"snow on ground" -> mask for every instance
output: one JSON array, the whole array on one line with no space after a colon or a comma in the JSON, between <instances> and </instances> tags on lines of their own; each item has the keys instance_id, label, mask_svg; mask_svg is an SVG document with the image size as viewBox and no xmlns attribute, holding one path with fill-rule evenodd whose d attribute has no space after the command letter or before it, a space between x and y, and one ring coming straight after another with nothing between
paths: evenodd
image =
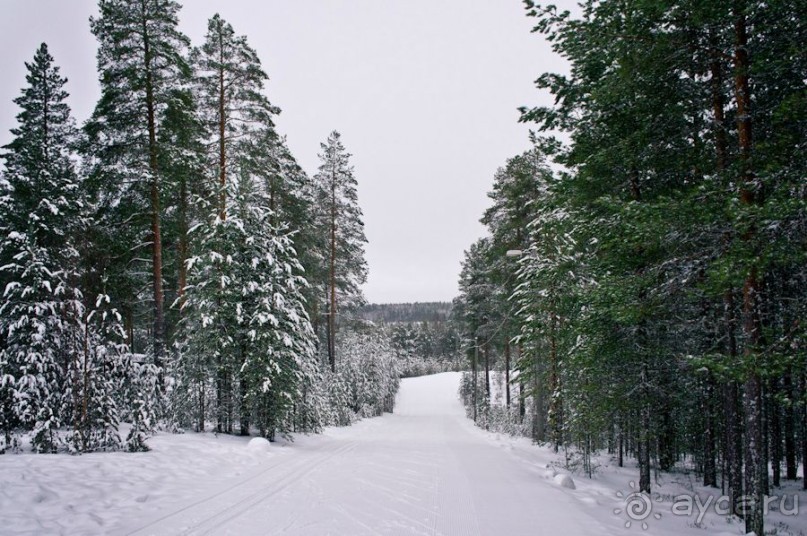
<instances>
[{"instance_id":1,"label":"snow on ground","mask_svg":"<svg viewBox=\"0 0 807 536\"><path fill-rule=\"evenodd\" d=\"M365 420L349 428L332 428L317 436L298 436L293 443L279 442L267 447L245 438L205 434L159 435L150 441L152 452L52 456L27 454L0 456L0 534L117 534L150 535L206 534L371 535L443 535L447 536L568 534L574 536L643 533L640 522L626 528L625 498L631 491L628 483L636 478L636 469L612 467L606 457L600 460L600 473L592 480L572 474L573 490L559 465L561 457L547 449L535 447L527 440L500 436L477 429L466 417L457 396L459 372L403 380L394 415ZM669 514L671 501L652 505L661 518L648 517L648 534L690 534L707 535L742 534L742 525L713 514L696 527L695 518ZM687 475L664 476L663 494L679 489L698 489Z\"/></svg>"},{"instance_id":2,"label":"snow on ground","mask_svg":"<svg viewBox=\"0 0 807 536\"><path fill-rule=\"evenodd\" d=\"M743 520L724 514L728 500L719 489L703 486L699 476L690 471L654 474L649 509L645 499L633 494L638 487L639 475L635 460L625 458L625 467L620 468L611 456L603 454L593 460L597 470L591 479L583 475L573 474L576 489L572 494L578 500L606 523L609 514L625 529L652 534L722 536L745 534ZM796 482L782 480L782 486L771 491L765 524L766 533L781 536L807 536L807 493L800 478ZM487 433L489 440L537 471L547 470L546 478L553 478L570 472L565 470L567 456L574 458L574 452L555 452L549 447L537 447L527 438L515 438L500 434ZM491 371L491 403L500 406L505 404L503 373ZM517 403L517 387L510 387L513 404ZM638 510L629 514L631 505ZM799 466L798 475L804 474Z\"/></svg>"}]
</instances>

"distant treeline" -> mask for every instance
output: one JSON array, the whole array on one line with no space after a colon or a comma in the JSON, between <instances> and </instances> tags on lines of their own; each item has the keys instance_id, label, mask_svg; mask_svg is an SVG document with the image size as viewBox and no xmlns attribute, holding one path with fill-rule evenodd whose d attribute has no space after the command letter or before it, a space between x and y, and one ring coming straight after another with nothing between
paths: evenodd
<instances>
[{"instance_id":1,"label":"distant treeline","mask_svg":"<svg viewBox=\"0 0 807 536\"><path fill-rule=\"evenodd\" d=\"M368 304L360 309L359 315L362 319L374 322L401 322L405 323L420 322L445 322L449 320L452 306L450 302L417 302L413 303L385 304Z\"/></svg>"}]
</instances>

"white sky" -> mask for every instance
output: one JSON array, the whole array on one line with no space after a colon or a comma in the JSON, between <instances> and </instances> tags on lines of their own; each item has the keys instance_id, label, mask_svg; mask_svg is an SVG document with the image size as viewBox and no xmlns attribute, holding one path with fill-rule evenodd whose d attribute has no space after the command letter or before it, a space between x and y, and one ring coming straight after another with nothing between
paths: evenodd
<instances>
[{"instance_id":1,"label":"white sky","mask_svg":"<svg viewBox=\"0 0 807 536\"><path fill-rule=\"evenodd\" d=\"M271 101L283 110L276 124L287 137L292 152L310 174L317 170L319 145L333 128L342 132L343 142L353 156L368 240L367 257L371 274L364 292L371 303L450 300L457 294L457 281L464 250L485 231L478 221L487 205L493 174L508 158L529 148L529 126L519 124L517 107L551 103L549 95L539 93L532 82L541 72L566 70L540 35L530 33L533 21L526 17L520 0L185 0L179 25L197 46L201 42L208 18L218 11L257 50L270 79L267 91ZM88 118L99 95L95 65L96 41L89 31L88 18L96 13L96 0L0 0L0 144L8 143L17 110L12 101L25 84L24 61L30 61L37 46L45 40L68 82L74 116L80 123ZM573 5L567 0L554 3Z\"/></svg>"}]
</instances>

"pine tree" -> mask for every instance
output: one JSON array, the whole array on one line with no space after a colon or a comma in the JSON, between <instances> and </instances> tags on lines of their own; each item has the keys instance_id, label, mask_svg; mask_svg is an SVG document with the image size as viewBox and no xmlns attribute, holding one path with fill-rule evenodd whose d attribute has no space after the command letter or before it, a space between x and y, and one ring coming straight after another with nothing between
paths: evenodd
<instances>
[{"instance_id":1,"label":"pine tree","mask_svg":"<svg viewBox=\"0 0 807 536\"><path fill-rule=\"evenodd\" d=\"M325 279L316 282L326 318L326 338L328 362L333 372L337 370L336 343L337 319L341 315L365 303L360 288L367 278L367 266L364 257L364 246L367 241L365 236L361 210L358 205L357 184L349 159L351 155L345 151L339 132L334 131L329 136L326 143L321 144L319 172L314 176L315 188L314 198L318 211L315 216L320 235L319 246L324 253L323 258L324 264L317 273L327 275Z\"/></svg>"},{"instance_id":2,"label":"pine tree","mask_svg":"<svg viewBox=\"0 0 807 536\"><path fill-rule=\"evenodd\" d=\"M493 203L485 212L480 221L489 228L491 244L488 254L492 270L491 275L499 291L493 295L502 322L496 344L503 347L504 361L506 406L510 407L511 399L510 375L512 350L510 341L519 334L516 316L516 301L510 299L516 289L516 270L518 266L516 260L507 257L507 252L513 250L526 250L530 243L529 226L532 222L537 205L546 188L541 179L550 174L537 148L509 160L504 168L497 171L492 190L488 195ZM523 383L530 374L522 374L520 378L520 391L526 390ZM521 347L517 346L516 350L522 356ZM524 409L522 400L520 411Z\"/></svg>"},{"instance_id":3,"label":"pine tree","mask_svg":"<svg viewBox=\"0 0 807 536\"><path fill-rule=\"evenodd\" d=\"M161 135L169 105L182 95L177 90L189 79L190 69L182 55L189 41L177 28L179 4L171 0L99 0L99 17L91 19L91 28L99 43L97 60L103 94L86 128L89 140L86 146L98 210L98 224L107 231L101 253L105 258L100 260L115 276L114 300L123 303L128 316L133 316L143 281L132 267L140 263L140 249L150 248L152 319L150 350L154 365L161 369L165 364L165 325L163 275L163 206L168 178L161 166L165 151L163 143L167 138ZM158 390L164 390L160 380Z\"/></svg>"},{"instance_id":4,"label":"pine tree","mask_svg":"<svg viewBox=\"0 0 807 536\"><path fill-rule=\"evenodd\" d=\"M805 66L795 44L805 32L787 13L796 7L792 2L719 4L694 0L682 2L584 2L581 19L527 2L530 15L538 18L537 27L571 63L570 75L543 74L537 84L556 95L556 106L526 110L523 119L538 122L542 131L567 130L571 141L567 147L555 140L542 143L568 171L550 197L537 204L569 219L569 247L542 249L547 239L565 238L543 215L537 219L529 262L523 266L524 306L540 305L541 299L526 292L552 280L551 263L535 263L532 258L548 260L565 251L579 256L585 278L562 289L559 298L572 305L565 316L578 342L563 367L570 370L562 387L564 402L572 407L571 432L586 432L576 443L588 445L592 436L618 443L621 461L625 429L632 429L641 471L640 488L649 492L652 459L665 471L683 454L692 452L702 465L705 484L716 485L718 466L736 509L742 492L758 498L753 505L736 513L745 517L747 531L762 532L761 498L768 487L766 466L772 457L775 478L784 447L792 461L796 448L791 436L797 420L776 395L781 389L793 393L792 365L804 363L801 326L796 322L805 274L798 265L804 241L803 159L797 157L804 131L803 80ZM547 340L546 334L535 333L524 340ZM585 379L594 372L597 382Z\"/></svg>"},{"instance_id":5,"label":"pine tree","mask_svg":"<svg viewBox=\"0 0 807 536\"><path fill-rule=\"evenodd\" d=\"M476 241L465 254L459 281L460 296L453 306L462 317L465 328L464 338L466 342L472 369L473 387L474 421L478 416L478 407L486 408L490 395L490 372L489 347L494 337L498 336L501 323L500 311L496 308L496 300L489 300L489 297L497 292L497 283L492 277L492 268L489 263L491 246L490 236ZM484 369L484 398L477 392L479 364L482 358Z\"/></svg>"},{"instance_id":6,"label":"pine tree","mask_svg":"<svg viewBox=\"0 0 807 536\"><path fill-rule=\"evenodd\" d=\"M210 190L215 193L213 204L217 210L214 229L207 232L199 252L201 256L230 250L226 240L237 240L236 235L223 239L242 225L258 225L259 221L271 224L263 240L279 233L284 223L276 207L280 193L274 178L281 173L281 157L290 157L274 129L273 118L280 110L270 104L263 92L268 77L261 67L259 58L244 36L237 36L229 23L216 14L208 22L208 31L202 46L194 50L192 58L197 70L195 87L201 117L208 133L210 151L208 155L209 168L215 171L215 176L209 178ZM242 347L239 355L226 348L214 356L216 372L215 389L218 431L232 432L235 407L243 408L240 420L242 434L249 432L250 412L255 406L253 386L250 380L255 371L247 366L248 354L246 345ZM221 280L229 279L235 288L253 275L248 267L239 267L234 274L226 263L215 268L222 270ZM280 403L269 396L263 396L264 415L276 415L283 412L272 406ZM241 325L246 320L237 315L228 321ZM226 301L238 298L221 296L219 300ZM199 416L198 428L203 428L203 417ZM277 422L265 429L274 431ZM258 248L269 248L262 241ZM220 278L211 272L207 277ZM292 370L290 366L284 365L284 370ZM203 369L197 366L197 375Z\"/></svg>"},{"instance_id":7,"label":"pine tree","mask_svg":"<svg viewBox=\"0 0 807 536\"><path fill-rule=\"evenodd\" d=\"M273 225L286 225L293 233L299 256L310 279L315 274L317 254L312 214L313 188L310 179L300 167L289 150L284 139L276 131L273 118L281 111L263 94L268 78L255 51L250 47L245 36L236 35L234 28L217 14L208 21L208 31L202 46L194 50L192 59L196 70L196 93L202 118L208 132L209 166L217 172L211 187L221 196L229 177L245 172L259 179L267 197ZM313 297L311 288L306 290L307 297ZM225 199L218 199L219 206L223 208ZM313 313L314 306L309 305L309 311Z\"/></svg>"},{"instance_id":8,"label":"pine tree","mask_svg":"<svg viewBox=\"0 0 807 536\"><path fill-rule=\"evenodd\" d=\"M233 27L217 14L208 21L208 31L203 45L194 51L193 61L197 71L197 89L200 111L211 135L211 146L215 146L215 151L211 151L211 163L217 172L217 182L218 204L221 220L226 218L227 201L226 197L228 180L237 180L239 172L235 165L246 164L249 159L258 160L278 145L276 140L266 140L266 136L274 134L273 116L279 113L262 92L268 77L262 69L256 52L249 46L245 36L236 36ZM252 165L251 172L264 172L272 166Z\"/></svg>"}]
</instances>

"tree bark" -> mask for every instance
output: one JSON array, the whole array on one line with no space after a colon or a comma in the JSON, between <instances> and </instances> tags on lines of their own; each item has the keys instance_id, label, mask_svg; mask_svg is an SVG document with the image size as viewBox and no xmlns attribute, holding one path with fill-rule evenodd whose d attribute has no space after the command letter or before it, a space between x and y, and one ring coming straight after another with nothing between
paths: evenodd
<instances>
[{"instance_id":1,"label":"tree bark","mask_svg":"<svg viewBox=\"0 0 807 536\"><path fill-rule=\"evenodd\" d=\"M489 348L486 342L483 346L483 352L485 371L485 386L486 398L489 402L491 396L490 387L490 371L489 352Z\"/></svg>"},{"instance_id":2,"label":"tree bark","mask_svg":"<svg viewBox=\"0 0 807 536\"><path fill-rule=\"evenodd\" d=\"M217 420L216 431L223 434L226 430L225 407L225 393L224 370L220 357L219 361L216 380L216 410Z\"/></svg>"},{"instance_id":3,"label":"tree bark","mask_svg":"<svg viewBox=\"0 0 807 536\"><path fill-rule=\"evenodd\" d=\"M543 408L544 408L544 399L540 376L541 372L537 356L535 354L532 359L532 397L533 401L532 428L532 438L534 442L539 443L545 441L545 432Z\"/></svg>"},{"instance_id":4,"label":"tree bark","mask_svg":"<svg viewBox=\"0 0 807 536\"><path fill-rule=\"evenodd\" d=\"M510 341L506 339L504 348L505 358L505 384L506 406L509 411L511 403L510 378L511 358L511 354Z\"/></svg>"},{"instance_id":5,"label":"tree bark","mask_svg":"<svg viewBox=\"0 0 807 536\"><path fill-rule=\"evenodd\" d=\"M224 63L223 48L224 47L222 29L220 25L218 29L219 45L219 82L218 109L219 119L218 123L219 145L219 217L222 221L226 221L226 183L227 179L226 168L227 161L226 156L226 118L225 114L226 110L225 102L226 98L225 89Z\"/></svg>"},{"instance_id":6,"label":"tree bark","mask_svg":"<svg viewBox=\"0 0 807 536\"><path fill-rule=\"evenodd\" d=\"M522 372L519 371L518 381L519 385L519 422L523 424L526 413L526 398L525 385ZM516 361L520 366L522 355L522 348L520 342L516 349Z\"/></svg>"},{"instance_id":7,"label":"tree bark","mask_svg":"<svg viewBox=\"0 0 807 536\"><path fill-rule=\"evenodd\" d=\"M240 426L240 435L245 436L250 435L250 418L251 408L249 402L249 381L246 374L242 374L240 383L241 391L240 416L239 422Z\"/></svg>"},{"instance_id":8,"label":"tree bark","mask_svg":"<svg viewBox=\"0 0 807 536\"><path fill-rule=\"evenodd\" d=\"M336 327L335 323L336 317L336 291L335 287L336 281L336 221L337 217L336 204L336 174L335 169L332 172L331 190L330 239L330 264L329 269L330 299L330 303L328 319L328 348L329 360L332 372L336 372L335 339L335 335Z\"/></svg>"},{"instance_id":9,"label":"tree bark","mask_svg":"<svg viewBox=\"0 0 807 536\"><path fill-rule=\"evenodd\" d=\"M803 405L801 409L802 421L801 448L802 446L802 473L803 489L807 490L807 406ZM807 372L803 372L801 376L801 395L803 399L807 399Z\"/></svg>"},{"instance_id":10,"label":"tree bark","mask_svg":"<svg viewBox=\"0 0 807 536\"><path fill-rule=\"evenodd\" d=\"M781 483L782 445L782 436L780 412L779 406L776 399L778 394L778 380L774 378L770 382L768 393L766 399L769 430L769 452L772 469L773 477L772 486L779 487Z\"/></svg>"},{"instance_id":11,"label":"tree bark","mask_svg":"<svg viewBox=\"0 0 807 536\"><path fill-rule=\"evenodd\" d=\"M784 408L784 424L783 429L784 433L785 465L786 469L785 476L787 480L797 480L797 460L795 438L795 417L793 408L796 398L796 393L794 392L792 378L792 371L788 371L785 375L783 381L783 388L788 401Z\"/></svg>"},{"instance_id":12,"label":"tree bark","mask_svg":"<svg viewBox=\"0 0 807 536\"><path fill-rule=\"evenodd\" d=\"M739 389L736 381L728 380L722 385L723 397L723 417L725 422L723 440L724 473L722 482L726 486L733 512L738 514L738 503L743 492L742 459L742 429L740 425ZM714 30L710 30L709 38L712 50L712 60L710 64L713 119L713 130L716 158L716 169L719 175L724 174L729 164L728 141L725 120L723 85L724 79L722 57ZM733 290L725 290L723 304L725 313L726 347L725 351L731 363L737 363L738 351L736 339L737 321L734 294ZM726 240L727 246L731 239L728 234Z\"/></svg>"},{"instance_id":13,"label":"tree bark","mask_svg":"<svg viewBox=\"0 0 807 536\"><path fill-rule=\"evenodd\" d=\"M550 314L551 315L550 324L549 389L549 422L551 438L554 448L556 453L562 443L562 402L560 385L559 368L557 349L557 330L558 318L555 309L555 301L553 297Z\"/></svg>"},{"instance_id":14,"label":"tree bark","mask_svg":"<svg viewBox=\"0 0 807 536\"><path fill-rule=\"evenodd\" d=\"M724 480L728 480L728 493L734 513L741 514L738 509L739 500L743 493L742 456L742 429L740 425L741 415L741 409L739 403L739 388L737 383L729 380L723 387L725 429L724 430L724 453L726 469ZM735 311L734 293L729 290L724 295L724 303L726 319L726 336L727 346L726 351L729 357L729 361L733 363L738 360L738 350L736 342L737 322Z\"/></svg>"},{"instance_id":15,"label":"tree bark","mask_svg":"<svg viewBox=\"0 0 807 536\"><path fill-rule=\"evenodd\" d=\"M203 380L200 380L198 386L198 412L197 420L198 418L197 429L198 432L205 432L205 384Z\"/></svg>"},{"instance_id":16,"label":"tree bark","mask_svg":"<svg viewBox=\"0 0 807 536\"><path fill-rule=\"evenodd\" d=\"M704 419L703 450L703 478L704 486L717 487L717 481L715 455L715 424L713 403L714 395L714 380L710 374L705 381L705 386L703 395L702 412Z\"/></svg>"},{"instance_id":17,"label":"tree bark","mask_svg":"<svg viewBox=\"0 0 807 536\"><path fill-rule=\"evenodd\" d=\"M178 270L177 291L180 319L183 313L183 309L186 299L185 293L187 284L187 261L189 240L188 233L188 229L187 210L188 206L187 197L187 185L184 175L180 180L179 217Z\"/></svg>"},{"instance_id":18,"label":"tree bark","mask_svg":"<svg viewBox=\"0 0 807 536\"><path fill-rule=\"evenodd\" d=\"M793 405L796 400L796 394L793 388L793 373L789 370L785 375L782 381L782 388L788 401L784 408L784 421L782 429L784 435L785 451L785 478L788 480L796 480L798 477L798 465L796 462L796 445L795 416L793 410Z\"/></svg>"},{"instance_id":19,"label":"tree bark","mask_svg":"<svg viewBox=\"0 0 807 536\"><path fill-rule=\"evenodd\" d=\"M764 467L763 434L762 381L756 366L751 366L745 382L743 400L746 421L745 484L745 495L752 500L746 510L746 532L753 532L759 535L763 534L763 523L766 467ZM735 0L733 8L735 37L734 60L734 78L741 174L740 202L746 208L758 203L760 199L751 168L752 136L751 103L749 72L748 36L744 0ZM744 355L746 363L753 363L760 344L761 334L759 312L759 280L757 262L753 260L747 268L743 290L743 330L745 338ZM744 232L743 238L751 248L755 230L752 226Z\"/></svg>"},{"instance_id":20,"label":"tree bark","mask_svg":"<svg viewBox=\"0 0 807 536\"><path fill-rule=\"evenodd\" d=\"M142 11L142 27L144 43L144 67L146 76L145 83L147 119L150 184L152 251L152 268L154 311L153 340L154 365L160 368L159 380L157 388L160 393L164 392L162 368L164 364L165 344L164 300L162 266L161 208L156 127L156 109L153 82L152 61L147 20L145 14L145 5L141 3Z\"/></svg>"},{"instance_id":21,"label":"tree bark","mask_svg":"<svg viewBox=\"0 0 807 536\"><path fill-rule=\"evenodd\" d=\"M473 414L473 419L476 424L477 418L478 396L477 392L478 382L477 376L478 376L477 370L478 356L478 341L474 339L474 351L472 359L472 379L473 385L472 392Z\"/></svg>"},{"instance_id":22,"label":"tree bark","mask_svg":"<svg viewBox=\"0 0 807 536\"><path fill-rule=\"evenodd\" d=\"M642 382L641 395L642 398L639 419L639 427L637 441L638 448L639 480L639 491L650 494L651 490L650 446L651 442L650 438L651 418L650 408L648 400L648 394L645 387L649 380L648 376L647 365L643 362L639 380Z\"/></svg>"}]
</instances>

